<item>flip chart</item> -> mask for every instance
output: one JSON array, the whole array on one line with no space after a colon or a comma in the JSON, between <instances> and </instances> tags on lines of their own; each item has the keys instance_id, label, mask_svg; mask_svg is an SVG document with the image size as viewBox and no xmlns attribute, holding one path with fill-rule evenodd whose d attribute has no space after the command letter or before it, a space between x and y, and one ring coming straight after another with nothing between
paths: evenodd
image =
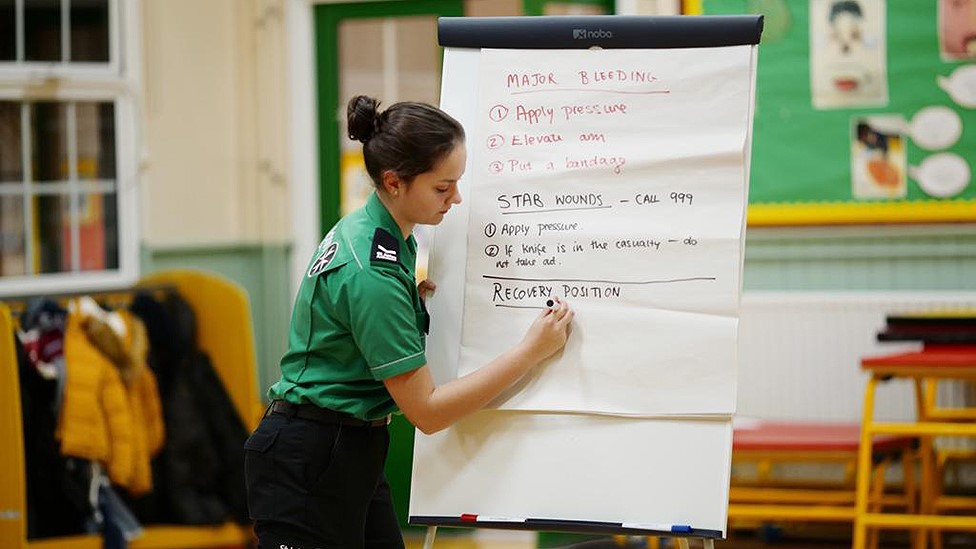
<instances>
[{"instance_id":1,"label":"flip chart","mask_svg":"<svg viewBox=\"0 0 976 549\"><path fill-rule=\"evenodd\" d=\"M751 45L710 49L706 57L700 49L636 50L485 50L481 52L476 126L468 131L469 163L462 184L469 187L466 262L458 376L475 370L519 339L549 298L567 299L578 313L566 349L496 404L503 409L578 411L636 415L677 415L731 413L734 401L734 366L746 185L745 162L751 114Z\"/></svg>"}]
</instances>

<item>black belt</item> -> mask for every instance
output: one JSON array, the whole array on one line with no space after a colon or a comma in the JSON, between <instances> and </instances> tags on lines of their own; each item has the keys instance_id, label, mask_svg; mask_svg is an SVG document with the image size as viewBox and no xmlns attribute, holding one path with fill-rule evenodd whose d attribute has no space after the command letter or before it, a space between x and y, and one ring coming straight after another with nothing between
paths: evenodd
<instances>
[{"instance_id":1,"label":"black belt","mask_svg":"<svg viewBox=\"0 0 976 549\"><path fill-rule=\"evenodd\" d=\"M286 401L276 400L270 405L269 413L277 413L323 423L344 425L358 427L374 427L387 426L390 421L390 415L374 420L363 420L346 413L320 407L310 404L293 404Z\"/></svg>"}]
</instances>

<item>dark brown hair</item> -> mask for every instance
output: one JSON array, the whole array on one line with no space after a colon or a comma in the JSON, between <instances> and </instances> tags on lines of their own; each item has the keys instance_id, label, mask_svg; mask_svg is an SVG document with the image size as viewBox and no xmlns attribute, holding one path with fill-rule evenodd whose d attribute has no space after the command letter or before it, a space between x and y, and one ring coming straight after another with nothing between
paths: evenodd
<instances>
[{"instance_id":1,"label":"dark brown hair","mask_svg":"<svg viewBox=\"0 0 976 549\"><path fill-rule=\"evenodd\" d=\"M464 142L465 134L462 126L452 117L434 106L417 102L397 102L380 113L378 109L380 102L374 98L361 95L351 99L347 106L348 136L363 143L363 153L366 169L377 188L382 188L382 173L392 169L400 178L409 183L418 175L431 170L436 163L451 152L456 146Z\"/></svg>"}]
</instances>

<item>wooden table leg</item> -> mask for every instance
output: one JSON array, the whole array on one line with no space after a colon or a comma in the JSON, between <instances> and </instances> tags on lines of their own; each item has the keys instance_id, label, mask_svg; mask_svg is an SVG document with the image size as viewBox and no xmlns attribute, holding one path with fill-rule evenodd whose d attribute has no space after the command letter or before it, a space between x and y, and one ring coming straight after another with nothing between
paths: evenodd
<instances>
[{"instance_id":1,"label":"wooden table leg","mask_svg":"<svg viewBox=\"0 0 976 549\"><path fill-rule=\"evenodd\" d=\"M866 531L865 516L868 510L868 503L871 477L872 437L874 401L877 379L872 375L867 382L864 398L861 432L858 454L858 463L856 481L854 527L852 549L866 549Z\"/></svg>"}]
</instances>

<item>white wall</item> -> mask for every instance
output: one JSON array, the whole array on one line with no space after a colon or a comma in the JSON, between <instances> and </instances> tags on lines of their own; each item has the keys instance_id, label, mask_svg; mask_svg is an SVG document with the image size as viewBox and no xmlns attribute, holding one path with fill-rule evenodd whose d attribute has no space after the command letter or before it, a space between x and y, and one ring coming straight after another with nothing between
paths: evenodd
<instances>
[{"instance_id":1,"label":"white wall","mask_svg":"<svg viewBox=\"0 0 976 549\"><path fill-rule=\"evenodd\" d=\"M859 366L863 357L886 355L920 349L920 341L878 342L877 333L885 329L887 315L976 309L976 293L965 291L889 292L848 291L842 292L744 292L740 314L737 415L780 420L810 420L859 422L863 414L863 397L868 376ZM911 421L917 417L911 383L902 379L879 385L875 404L875 418L886 421ZM940 404L952 406L970 405L966 383L943 382L939 390Z\"/></svg>"},{"instance_id":2,"label":"white wall","mask_svg":"<svg viewBox=\"0 0 976 549\"><path fill-rule=\"evenodd\" d=\"M290 239L290 229L285 221L287 190L284 156L286 148L284 122L284 51L280 0L143 0L144 86L144 117L147 154L142 206L144 244L153 247L238 243Z\"/></svg>"}]
</instances>

